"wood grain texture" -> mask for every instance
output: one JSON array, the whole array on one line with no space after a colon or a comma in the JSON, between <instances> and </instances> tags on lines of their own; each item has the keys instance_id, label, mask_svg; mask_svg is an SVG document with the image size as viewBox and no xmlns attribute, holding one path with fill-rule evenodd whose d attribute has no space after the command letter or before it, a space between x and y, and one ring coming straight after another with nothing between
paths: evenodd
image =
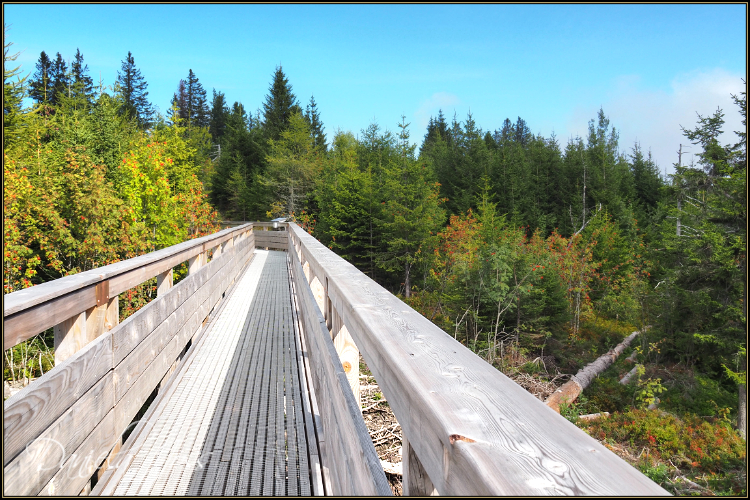
<instances>
[{"instance_id":1,"label":"wood grain texture","mask_svg":"<svg viewBox=\"0 0 750 500\"><path fill-rule=\"evenodd\" d=\"M96 305L96 284L110 279L108 296L112 297L204 251L205 245L214 245L232 239L237 235L249 232L251 224L239 227L227 229L215 234L181 243L168 248L92 270L45 283L4 295L4 350L9 348Z\"/></svg>"},{"instance_id":2,"label":"wood grain texture","mask_svg":"<svg viewBox=\"0 0 750 500\"><path fill-rule=\"evenodd\" d=\"M65 412L112 368L112 347L111 332L107 332L61 364L56 366L42 377L34 381L28 386L4 402L4 465L20 453L27 444L37 437Z\"/></svg>"},{"instance_id":3,"label":"wood grain texture","mask_svg":"<svg viewBox=\"0 0 750 500\"><path fill-rule=\"evenodd\" d=\"M403 496L437 496L439 495L432 482L422 466L407 438L403 436L402 441L402 459L401 468L403 476L402 479L402 488Z\"/></svg>"},{"instance_id":4,"label":"wood grain texture","mask_svg":"<svg viewBox=\"0 0 750 500\"><path fill-rule=\"evenodd\" d=\"M333 495L392 495L391 491L362 417L360 408L352 393L344 369L332 342L329 331L310 289L304 281L304 274L295 253L292 251L293 263L292 274L294 278L306 344L309 348L309 359L314 388L319 407L325 441L325 451L321 450L321 459L328 467Z\"/></svg>"},{"instance_id":5,"label":"wood grain texture","mask_svg":"<svg viewBox=\"0 0 750 500\"><path fill-rule=\"evenodd\" d=\"M87 323L86 318L86 312L84 311L54 326L54 339L55 361L56 365L61 363L73 355L88 343L86 332Z\"/></svg>"},{"instance_id":6,"label":"wood grain texture","mask_svg":"<svg viewBox=\"0 0 750 500\"><path fill-rule=\"evenodd\" d=\"M8 349L21 342L28 339L49 328L59 324L96 305L95 285L89 285L63 296L53 299L55 303L52 308L45 302L4 317L3 327L4 349ZM5 300L12 294L3 296ZM37 287L30 287L29 290Z\"/></svg>"},{"instance_id":7,"label":"wood grain texture","mask_svg":"<svg viewBox=\"0 0 750 500\"><path fill-rule=\"evenodd\" d=\"M111 410L113 406L112 373L109 373L88 391L38 437L29 443L18 456L5 467L4 494L9 495L17 495L26 496L38 494L60 468Z\"/></svg>"},{"instance_id":8,"label":"wood grain texture","mask_svg":"<svg viewBox=\"0 0 750 500\"><path fill-rule=\"evenodd\" d=\"M331 317L331 333L334 346L345 372L357 406L361 408L359 377L359 351L347 329L335 309L329 308L329 313Z\"/></svg>"},{"instance_id":9,"label":"wood grain texture","mask_svg":"<svg viewBox=\"0 0 750 500\"><path fill-rule=\"evenodd\" d=\"M4 295L4 318L20 311L79 290L87 286L161 260L172 255L179 254L187 250L202 248L206 245L216 245L215 241L222 241L247 231L251 228L253 224L245 224L238 227L226 229L208 236L190 240L164 249L137 257L73 275L8 294ZM110 296L114 295L110 288Z\"/></svg>"},{"instance_id":10,"label":"wood grain texture","mask_svg":"<svg viewBox=\"0 0 750 500\"><path fill-rule=\"evenodd\" d=\"M474 354L408 306L293 224L289 224L290 234L300 247L312 270L319 278L328 280L328 295L373 373L427 474L441 495L667 495L666 491Z\"/></svg>"},{"instance_id":11,"label":"wood grain texture","mask_svg":"<svg viewBox=\"0 0 750 500\"><path fill-rule=\"evenodd\" d=\"M106 458L108 453L119 437L114 428L114 415L112 409L100 422L93 431L76 450L67 459L53 477L38 494L44 496L75 495L82 490L93 475L101 462Z\"/></svg>"}]
</instances>

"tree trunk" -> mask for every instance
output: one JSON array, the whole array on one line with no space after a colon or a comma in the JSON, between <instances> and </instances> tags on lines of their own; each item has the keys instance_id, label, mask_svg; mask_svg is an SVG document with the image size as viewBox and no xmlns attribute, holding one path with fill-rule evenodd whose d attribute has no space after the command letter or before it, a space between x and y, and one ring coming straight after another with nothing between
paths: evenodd
<instances>
[{"instance_id":1,"label":"tree trunk","mask_svg":"<svg viewBox=\"0 0 750 500\"><path fill-rule=\"evenodd\" d=\"M738 417L737 428L743 439L746 439L747 415L747 402L746 384L738 384ZM742 357L741 362L741 372L746 372L746 357Z\"/></svg>"},{"instance_id":2,"label":"tree trunk","mask_svg":"<svg viewBox=\"0 0 750 500\"><path fill-rule=\"evenodd\" d=\"M635 331L614 348L591 363L587 365L582 369L566 383L555 391L544 403L559 413L561 403L571 404L584 389L590 385L591 381L614 363L619 356L642 331Z\"/></svg>"}]
</instances>

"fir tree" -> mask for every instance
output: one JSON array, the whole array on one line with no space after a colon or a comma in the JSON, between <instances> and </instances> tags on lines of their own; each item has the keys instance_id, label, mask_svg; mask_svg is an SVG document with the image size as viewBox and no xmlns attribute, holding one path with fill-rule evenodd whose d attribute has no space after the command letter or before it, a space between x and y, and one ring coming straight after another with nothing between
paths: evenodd
<instances>
[{"instance_id":1,"label":"fir tree","mask_svg":"<svg viewBox=\"0 0 750 500\"><path fill-rule=\"evenodd\" d=\"M306 108L305 119L309 127L311 136L316 147L318 147L321 151L326 152L327 150L326 137L322 121L320 119L320 115L313 95L311 96L310 102Z\"/></svg>"},{"instance_id":2,"label":"fir tree","mask_svg":"<svg viewBox=\"0 0 750 500\"><path fill-rule=\"evenodd\" d=\"M51 76L52 62L44 51L42 51L36 64L36 70L30 82L30 87L29 94L37 103L41 104L50 102L52 98L52 83Z\"/></svg>"},{"instance_id":3,"label":"fir tree","mask_svg":"<svg viewBox=\"0 0 750 500\"><path fill-rule=\"evenodd\" d=\"M13 43L6 41L7 26L4 26L4 58L3 103L4 118L3 125L3 137L4 147L18 139L19 125L21 122L23 114L22 107L22 101L25 95L25 82L27 77L22 78L19 76L20 72L20 66L11 69L11 62L16 60L20 53L9 54L10 47ZM12 81L13 77L16 81Z\"/></svg>"},{"instance_id":4,"label":"fir tree","mask_svg":"<svg viewBox=\"0 0 750 500\"><path fill-rule=\"evenodd\" d=\"M78 48L74 60L71 66L71 96L84 101L88 104L93 103L94 92L93 91L93 81L88 72L88 66L84 63L84 59Z\"/></svg>"},{"instance_id":5,"label":"fir tree","mask_svg":"<svg viewBox=\"0 0 750 500\"><path fill-rule=\"evenodd\" d=\"M287 78L283 72L282 67L278 66L274 74L273 80L264 104L264 124L265 134L268 139L278 140L281 136L281 133L287 128L291 116L296 112L300 112L301 110Z\"/></svg>"},{"instance_id":6,"label":"fir tree","mask_svg":"<svg viewBox=\"0 0 750 500\"><path fill-rule=\"evenodd\" d=\"M212 108L211 106L209 129L214 143L219 143L226 130L227 122L227 117L229 113L229 109L227 105L224 93L218 92L213 88Z\"/></svg>"},{"instance_id":7,"label":"fir tree","mask_svg":"<svg viewBox=\"0 0 750 500\"><path fill-rule=\"evenodd\" d=\"M50 76L52 91L52 95L50 99L51 104L56 105L60 104L60 97L68 95L70 82L66 63L59 52L58 52L55 60L51 67Z\"/></svg>"},{"instance_id":8,"label":"fir tree","mask_svg":"<svg viewBox=\"0 0 750 500\"><path fill-rule=\"evenodd\" d=\"M126 60L122 62L121 72L118 72L117 83L119 86L119 90L124 102L121 113L135 119L139 126L146 129L150 125L153 115L153 110L152 106L148 100L147 84L139 69L135 67L134 58L129 50Z\"/></svg>"}]
</instances>

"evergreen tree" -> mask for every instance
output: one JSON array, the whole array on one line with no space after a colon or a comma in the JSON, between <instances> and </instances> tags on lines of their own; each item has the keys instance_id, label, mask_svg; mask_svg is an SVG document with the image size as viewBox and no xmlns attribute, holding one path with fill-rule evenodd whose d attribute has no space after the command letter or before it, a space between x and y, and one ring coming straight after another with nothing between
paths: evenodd
<instances>
[{"instance_id":1,"label":"evergreen tree","mask_svg":"<svg viewBox=\"0 0 750 500\"><path fill-rule=\"evenodd\" d=\"M209 126L210 114L207 103L207 98L205 90L192 70L190 69L185 85L185 89L187 98L187 127L189 131L194 127L205 127Z\"/></svg>"},{"instance_id":2,"label":"evergreen tree","mask_svg":"<svg viewBox=\"0 0 750 500\"><path fill-rule=\"evenodd\" d=\"M4 114L3 129L3 135L4 149L14 142L18 139L23 116L22 105L22 101L25 94L25 82L28 77L20 78L20 66L11 69L11 61L15 61L20 53L10 54L8 53L13 42L8 42L6 38L8 27L4 25L4 68L3 91L3 110Z\"/></svg>"},{"instance_id":3,"label":"evergreen tree","mask_svg":"<svg viewBox=\"0 0 750 500\"><path fill-rule=\"evenodd\" d=\"M217 92L214 87L213 92L212 105L210 115L209 129L212 137L213 142L218 144L226 131L227 124L227 120L229 113L229 109L227 105L224 93Z\"/></svg>"},{"instance_id":4,"label":"evergreen tree","mask_svg":"<svg viewBox=\"0 0 750 500\"><path fill-rule=\"evenodd\" d=\"M93 88L93 81L88 72L89 70L79 49L77 49L74 61L71 65L71 97L87 104L92 104L94 95Z\"/></svg>"},{"instance_id":5,"label":"evergreen tree","mask_svg":"<svg viewBox=\"0 0 750 500\"><path fill-rule=\"evenodd\" d=\"M267 96L263 106L264 110L264 127L267 139L277 140L281 137L281 133L285 130L289 123L291 116L296 112L302 111L292 91L292 87L284 73L281 66L277 67Z\"/></svg>"},{"instance_id":6,"label":"evergreen tree","mask_svg":"<svg viewBox=\"0 0 750 500\"><path fill-rule=\"evenodd\" d=\"M58 52L55 60L51 67L50 76L52 91L52 96L50 100L51 104L58 105L61 99L69 94L69 87L70 81L66 63L59 52Z\"/></svg>"},{"instance_id":7,"label":"evergreen tree","mask_svg":"<svg viewBox=\"0 0 750 500\"><path fill-rule=\"evenodd\" d=\"M119 86L119 91L124 101L121 113L135 120L141 128L149 128L154 114L152 106L148 100L147 83L141 73L140 69L137 69L131 52L129 51L126 60L122 61L121 72L118 71L117 83Z\"/></svg>"},{"instance_id":8,"label":"evergreen tree","mask_svg":"<svg viewBox=\"0 0 750 500\"><path fill-rule=\"evenodd\" d=\"M171 107L169 112L172 123L176 123L177 119L182 120L187 124L189 110L187 93L186 88L185 81L181 79L178 85L178 91L174 94L170 103Z\"/></svg>"},{"instance_id":9,"label":"evergreen tree","mask_svg":"<svg viewBox=\"0 0 750 500\"><path fill-rule=\"evenodd\" d=\"M327 152L326 136L324 132L324 129L316 103L312 95L310 101L306 108L305 118L315 145L317 147L323 152Z\"/></svg>"},{"instance_id":10,"label":"evergreen tree","mask_svg":"<svg viewBox=\"0 0 750 500\"><path fill-rule=\"evenodd\" d=\"M42 51L36 64L36 70L30 82L30 86L29 94L37 103L42 104L51 102L53 95L52 79L51 78L52 62L44 51Z\"/></svg>"}]
</instances>

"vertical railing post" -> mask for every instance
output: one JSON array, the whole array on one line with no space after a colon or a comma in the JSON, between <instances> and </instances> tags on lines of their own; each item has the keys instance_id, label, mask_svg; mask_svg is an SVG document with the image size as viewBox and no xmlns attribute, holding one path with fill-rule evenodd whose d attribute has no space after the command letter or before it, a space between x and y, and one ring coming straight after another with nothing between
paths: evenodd
<instances>
[{"instance_id":1,"label":"vertical railing post","mask_svg":"<svg viewBox=\"0 0 750 500\"><path fill-rule=\"evenodd\" d=\"M205 264L206 260L206 252L202 252L188 259L188 265L189 269L188 271L188 275L193 275Z\"/></svg>"},{"instance_id":2,"label":"vertical railing post","mask_svg":"<svg viewBox=\"0 0 750 500\"><path fill-rule=\"evenodd\" d=\"M359 351L346 327L343 323L342 318L332 306L328 298L329 312L331 319L331 332L333 343L341 361L349 383L359 408L361 409L359 377Z\"/></svg>"},{"instance_id":3,"label":"vertical railing post","mask_svg":"<svg viewBox=\"0 0 750 500\"><path fill-rule=\"evenodd\" d=\"M86 310L54 326L54 337L55 365L59 364L74 354L83 347L87 343L86 336Z\"/></svg>"},{"instance_id":4,"label":"vertical railing post","mask_svg":"<svg viewBox=\"0 0 750 500\"><path fill-rule=\"evenodd\" d=\"M432 482L422 466L420 461L402 429L402 488L403 496L437 496L439 495Z\"/></svg>"},{"instance_id":5,"label":"vertical railing post","mask_svg":"<svg viewBox=\"0 0 750 500\"><path fill-rule=\"evenodd\" d=\"M164 272L157 275L157 297L161 296L168 292L173 286L173 269L170 269Z\"/></svg>"}]
</instances>

